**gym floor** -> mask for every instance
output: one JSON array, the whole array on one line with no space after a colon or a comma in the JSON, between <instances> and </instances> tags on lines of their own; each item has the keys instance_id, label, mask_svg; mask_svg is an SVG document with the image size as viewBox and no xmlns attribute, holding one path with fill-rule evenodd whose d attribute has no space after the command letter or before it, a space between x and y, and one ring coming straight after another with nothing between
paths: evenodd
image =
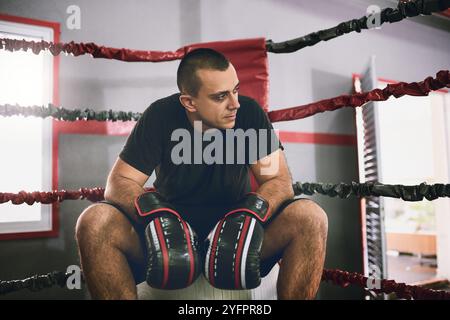
<instances>
[{"instance_id":1,"label":"gym floor","mask_svg":"<svg viewBox=\"0 0 450 320\"><path fill-rule=\"evenodd\" d=\"M393 279L397 282L403 282L407 284L412 284L434 279L437 277L437 272L436 257L420 257L416 255L402 254L397 255L388 255L388 278Z\"/></svg>"}]
</instances>

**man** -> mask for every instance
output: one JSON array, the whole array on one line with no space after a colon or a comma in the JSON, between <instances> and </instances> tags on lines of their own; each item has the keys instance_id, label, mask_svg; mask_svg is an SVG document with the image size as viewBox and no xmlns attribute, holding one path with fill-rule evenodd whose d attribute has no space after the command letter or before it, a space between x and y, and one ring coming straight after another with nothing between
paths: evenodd
<instances>
[{"instance_id":1,"label":"man","mask_svg":"<svg viewBox=\"0 0 450 320\"><path fill-rule=\"evenodd\" d=\"M177 83L181 93L158 100L146 109L134 128L108 177L104 202L93 204L84 211L77 222L76 233L83 272L92 297L100 299L137 299L136 284L146 276L148 283L160 288L180 288L190 285L202 271L212 285L222 288L239 289L256 287L277 261L281 260L277 289L278 299L314 299L320 284L324 260L327 234L327 218L325 213L315 202L305 199L293 199L292 182L281 143L271 135L256 135L256 143L248 138L244 144L230 144L237 136L227 136L229 132L274 131L263 110L253 99L238 95L239 81L235 68L222 54L210 49L197 49L187 54L180 63L177 74ZM145 192L143 186L155 169L157 178L154 184L156 190ZM254 175L259 186L255 193L250 193L249 171ZM187 135L194 139L179 142ZM217 142L211 153L212 139Z\"/></svg>"}]
</instances>

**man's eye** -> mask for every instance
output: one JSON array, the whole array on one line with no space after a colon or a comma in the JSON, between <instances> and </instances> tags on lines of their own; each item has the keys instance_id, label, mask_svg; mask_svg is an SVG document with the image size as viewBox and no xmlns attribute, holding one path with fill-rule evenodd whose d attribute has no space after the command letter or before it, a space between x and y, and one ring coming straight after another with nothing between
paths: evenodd
<instances>
[{"instance_id":1,"label":"man's eye","mask_svg":"<svg viewBox=\"0 0 450 320\"><path fill-rule=\"evenodd\" d=\"M222 95L216 96L216 100L221 101L223 101L226 97L226 95L224 94Z\"/></svg>"}]
</instances>

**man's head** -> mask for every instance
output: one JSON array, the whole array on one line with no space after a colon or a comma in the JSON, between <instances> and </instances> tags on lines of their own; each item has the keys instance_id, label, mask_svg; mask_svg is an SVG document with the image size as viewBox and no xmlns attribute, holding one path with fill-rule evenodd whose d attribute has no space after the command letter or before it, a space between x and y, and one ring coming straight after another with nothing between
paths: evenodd
<instances>
[{"instance_id":1,"label":"man's head","mask_svg":"<svg viewBox=\"0 0 450 320\"><path fill-rule=\"evenodd\" d=\"M193 123L193 121L203 121L203 130L211 128L225 129L234 127L236 115L239 105L238 98L239 82L236 71L231 63L220 53L214 50L205 48L201 48L192 51L183 58L179 66L177 74L177 83L181 93L180 97L180 101L186 109L189 120Z\"/></svg>"}]
</instances>

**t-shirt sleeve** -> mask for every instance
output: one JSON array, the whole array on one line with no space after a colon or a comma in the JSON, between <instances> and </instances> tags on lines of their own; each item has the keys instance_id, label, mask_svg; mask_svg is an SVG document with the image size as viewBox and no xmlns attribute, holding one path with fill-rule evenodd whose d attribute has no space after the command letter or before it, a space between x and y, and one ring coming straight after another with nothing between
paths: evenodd
<instances>
[{"instance_id":1,"label":"t-shirt sleeve","mask_svg":"<svg viewBox=\"0 0 450 320\"><path fill-rule=\"evenodd\" d=\"M128 138L124 147L119 155L120 159L121 159L136 169L150 176L157 165L161 162L163 146L163 138L162 121L158 119L158 113L155 107L152 105L147 108L137 122Z\"/></svg>"},{"instance_id":2,"label":"t-shirt sleeve","mask_svg":"<svg viewBox=\"0 0 450 320\"><path fill-rule=\"evenodd\" d=\"M259 104L253 99L249 99L249 114L248 121L248 128L252 128L256 130L257 142L256 146L251 146L249 147L256 151L256 159L251 154L250 149L248 152L250 153L247 159L249 159L251 164L255 160L261 159L279 149L284 150L283 146L279 140L273 127L267 115Z\"/></svg>"}]
</instances>

